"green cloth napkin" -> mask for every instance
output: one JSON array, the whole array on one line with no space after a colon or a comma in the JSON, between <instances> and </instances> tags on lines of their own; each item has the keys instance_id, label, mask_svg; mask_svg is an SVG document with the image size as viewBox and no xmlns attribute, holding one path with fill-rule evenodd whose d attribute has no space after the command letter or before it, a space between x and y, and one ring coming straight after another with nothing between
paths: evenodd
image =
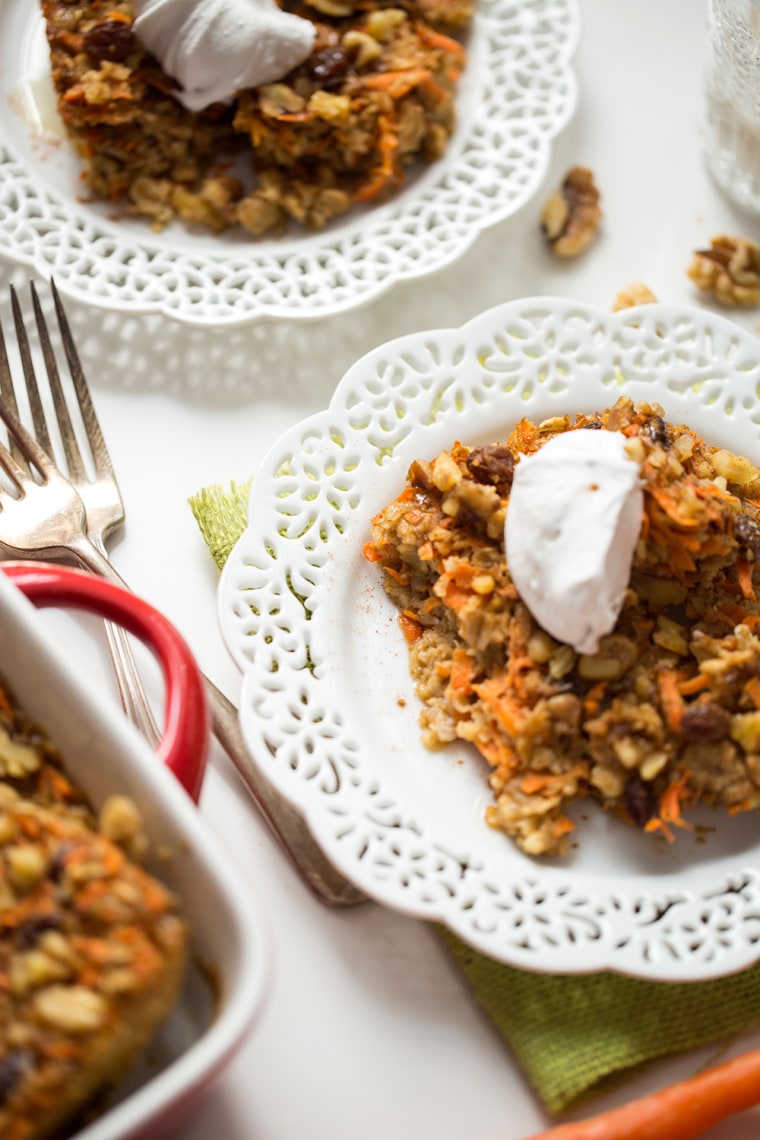
<instances>
[{"instance_id":1,"label":"green cloth napkin","mask_svg":"<svg viewBox=\"0 0 760 1140\"><path fill-rule=\"evenodd\" d=\"M508 1044L549 1112L559 1113L622 1080L645 1063L701 1045L724 1040L760 1023L760 964L730 977L699 983L664 983L635 979L607 972L585 975L545 975L502 965L476 952L443 928L440 935L460 966L474 996ZM217 485L202 490L189 501L208 548L220 569L246 525L249 483L233 484L227 489Z\"/></svg>"}]
</instances>

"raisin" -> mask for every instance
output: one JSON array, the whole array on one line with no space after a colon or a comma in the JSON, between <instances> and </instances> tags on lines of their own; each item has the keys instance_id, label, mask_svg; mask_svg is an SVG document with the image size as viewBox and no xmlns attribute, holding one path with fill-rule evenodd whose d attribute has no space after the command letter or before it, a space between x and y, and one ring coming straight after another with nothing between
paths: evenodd
<instances>
[{"instance_id":1,"label":"raisin","mask_svg":"<svg viewBox=\"0 0 760 1140\"><path fill-rule=\"evenodd\" d=\"M106 20L91 27L84 35L84 46L87 53L94 61L122 62L137 46L137 42L132 30L131 26L120 21Z\"/></svg>"},{"instance_id":2,"label":"raisin","mask_svg":"<svg viewBox=\"0 0 760 1140\"><path fill-rule=\"evenodd\" d=\"M760 525L757 520L746 514L740 514L736 519L734 525L734 537L739 545L743 550L747 561L755 562L760 552Z\"/></svg>"},{"instance_id":3,"label":"raisin","mask_svg":"<svg viewBox=\"0 0 760 1140\"><path fill-rule=\"evenodd\" d=\"M666 424L660 416L652 415L647 421L641 429L641 434L653 443L668 447L669 441Z\"/></svg>"},{"instance_id":4,"label":"raisin","mask_svg":"<svg viewBox=\"0 0 760 1140\"><path fill-rule=\"evenodd\" d=\"M313 77L326 90L339 86L350 70L350 60L345 50L340 47L329 47L315 53L310 62L310 70Z\"/></svg>"},{"instance_id":5,"label":"raisin","mask_svg":"<svg viewBox=\"0 0 760 1140\"><path fill-rule=\"evenodd\" d=\"M0 1104L5 1103L22 1077L33 1066L33 1056L29 1050L15 1049L0 1056Z\"/></svg>"},{"instance_id":6,"label":"raisin","mask_svg":"<svg viewBox=\"0 0 760 1140\"><path fill-rule=\"evenodd\" d=\"M23 950L31 949L37 942L43 933L49 930L59 929L60 924L56 916L40 914L31 917L21 922L17 928L17 936L19 948Z\"/></svg>"},{"instance_id":7,"label":"raisin","mask_svg":"<svg viewBox=\"0 0 760 1140\"><path fill-rule=\"evenodd\" d=\"M474 480L480 483L487 484L501 488L506 488L511 485L515 464L514 456L508 448L500 445L491 445L473 449L466 458L465 463Z\"/></svg>"},{"instance_id":8,"label":"raisin","mask_svg":"<svg viewBox=\"0 0 760 1140\"><path fill-rule=\"evenodd\" d=\"M623 804L630 818L635 825L643 829L648 821L654 816L657 806L657 800L652 786L646 783L638 774L634 774L627 781L624 787L622 798Z\"/></svg>"},{"instance_id":9,"label":"raisin","mask_svg":"<svg viewBox=\"0 0 760 1140\"><path fill-rule=\"evenodd\" d=\"M725 738L729 735L731 720L730 714L726 710L715 704L709 703L700 705L693 705L685 710L682 718L680 731L683 738L688 741L716 742Z\"/></svg>"},{"instance_id":10,"label":"raisin","mask_svg":"<svg viewBox=\"0 0 760 1140\"><path fill-rule=\"evenodd\" d=\"M74 844L67 842L62 842L56 851L50 863L48 870L48 876L52 882L59 883L64 879L66 871L67 860L74 848Z\"/></svg>"},{"instance_id":11,"label":"raisin","mask_svg":"<svg viewBox=\"0 0 760 1140\"><path fill-rule=\"evenodd\" d=\"M585 424L581 425L581 430L601 430L603 426L601 422L596 420Z\"/></svg>"}]
</instances>

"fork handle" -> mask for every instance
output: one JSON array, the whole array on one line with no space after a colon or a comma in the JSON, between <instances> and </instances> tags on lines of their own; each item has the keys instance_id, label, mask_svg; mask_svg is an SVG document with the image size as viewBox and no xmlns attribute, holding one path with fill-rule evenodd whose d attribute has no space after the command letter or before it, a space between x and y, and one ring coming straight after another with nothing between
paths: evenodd
<instances>
[{"instance_id":1,"label":"fork handle","mask_svg":"<svg viewBox=\"0 0 760 1140\"><path fill-rule=\"evenodd\" d=\"M151 745L155 747L161 737L161 733L154 717L138 674L134 657L125 630L121 626L106 620L104 624L112 659L120 697L125 713Z\"/></svg>"},{"instance_id":2,"label":"fork handle","mask_svg":"<svg viewBox=\"0 0 760 1140\"><path fill-rule=\"evenodd\" d=\"M302 817L274 787L254 763L249 753L239 726L238 711L235 706L207 676L203 675L214 735L232 762L270 829L306 883L324 903L337 908L351 907L367 901L366 897L333 866L313 839ZM83 538L76 547L76 554L88 570L125 588L130 589L109 561L88 539Z\"/></svg>"}]
</instances>

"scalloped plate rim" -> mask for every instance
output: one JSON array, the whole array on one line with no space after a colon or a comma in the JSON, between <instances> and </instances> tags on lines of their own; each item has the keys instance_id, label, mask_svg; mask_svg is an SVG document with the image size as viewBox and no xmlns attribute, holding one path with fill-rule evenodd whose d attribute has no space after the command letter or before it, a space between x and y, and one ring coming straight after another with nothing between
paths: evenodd
<instances>
[{"instance_id":1,"label":"scalloped plate rim","mask_svg":"<svg viewBox=\"0 0 760 1140\"><path fill-rule=\"evenodd\" d=\"M99 291L88 274L72 273L73 258L61 257L38 237L32 250L5 244L0 247L0 258L11 264L29 267L44 276L54 275L62 295L108 312L142 315L161 314L182 325L210 328L227 328L268 321L298 320L310 321L346 313L386 295L398 282L416 280L440 271L466 254L480 234L515 214L538 192L550 163L553 140L569 122L577 107L578 83L571 64L582 29L578 0L560 0L568 15L567 37L559 43L558 60L551 74L562 75L568 94L562 113L552 119L549 128L537 127L535 137L538 152L530 179L508 202L471 222L448 250L441 247L418 262L408 263L362 289L355 288L340 298L311 309L305 301L293 308L286 302L272 302L261 296L267 289L248 294L238 286L231 306L223 301L205 311L194 301L171 296L156 300L147 299L144 292L131 298ZM335 261L334 270L344 273L348 264L340 242L364 231L366 217L348 218L324 234L304 234L302 244L297 237L286 238L279 253L271 241L264 257L271 266L301 255ZM180 266L191 267L195 260L210 275L232 255L236 260L236 273L242 272L245 258L257 248L241 243L233 252L177 246L163 247L160 236L151 233L146 224L145 240L129 236L123 247L144 251L150 260L165 253ZM88 215L86 203L72 199L66 203L56 190L46 186L37 195L65 209L72 232L82 232L95 225L98 238L114 238L107 219L96 212L105 204L96 204L95 212ZM447 170L456 168L456 153L462 147L456 140L450 154L420 174L423 187L444 177ZM404 188L399 194L370 213L373 219L388 216L393 224L404 223ZM0 145L10 162L25 168L25 160L9 142L0 137ZM474 79L470 102L476 106L481 79ZM31 8L32 0L11 0L20 9ZM519 7L537 0L503 0ZM23 170L32 185L35 171ZM105 276L105 260L97 275L100 280ZM10 239L0 223L0 236ZM5 5L6 20L12 9ZM321 292L319 283L310 292ZM3 114L16 113L6 107Z\"/></svg>"},{"instance_id":2,"label":"scalloped plate rim","mask_svg":"<svg viewBox=\"0 0 760 1140\"><path fill-rule=\"evenodd\" d=\"M236 590L231 580L238 561L245 556L248 540L257 532L250 519L262 517L258 497L272 459L286 450L291 452L297 439L317 430L340 408L346 393L363 373L371 374L371 365L382 357L396 356L425 340L465 339L503 315L512 315L532 307L556 309L570 315L576 313L610 325L635 327L636 320L653 321L659 315L664 319L692 321L697 327L711 325L745 345L752 347L760 363L760 347L751 336L724 316L687 306L658 304L643 306L617 314L605 313L585 304L561 298L536 296L503 303L478 315L458 328L429 329L399 337L370 351L352 365L337 386L328 408L295 424L276 441L264 457L250 488L248 528L236 545L221 575L218 597L218 616L225 645L243 674L243 688L240 706L241 725L254 757L262 755L253 717L248 714L248 700L255 678L237 652L236 635L229 615L236 601ZM482 938L458 924L448 905L434 902L424 907L378 883L361 864L343 859L341 848L330 829L335 819L322 800L313 797L307 787L273 765L262 764L262 768L288 800L302 813L317 841L345 875L377 902L407 914L445 924L451 931L480 952L513 965L545 972L579 973L603 969L659 980L687 980L681 967L660 963L645 969L618 962L607 944L598 953L584 946L574 958L564 958L561 962L548 953L541 962L495 947L487 932ZM688 981L724 975L747 966L760 957L760 948L753 945L743 955L736 955L718 969L703 967L688 975ZM532 870L524 876L528 889L543 879L561 882L572 873L531 863ZM691 890L681 887L677 893L687 898ZM742 875L746 867L736 867L731 874ZM760 429L757 430L757 452L760 457Z\"/></svg>"}]
</instances>

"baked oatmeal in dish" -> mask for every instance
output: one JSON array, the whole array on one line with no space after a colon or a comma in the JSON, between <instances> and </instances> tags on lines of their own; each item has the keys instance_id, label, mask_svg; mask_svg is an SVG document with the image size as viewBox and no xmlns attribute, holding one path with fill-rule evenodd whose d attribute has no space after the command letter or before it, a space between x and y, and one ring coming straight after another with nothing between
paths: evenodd
<instances>
[{"instance_id":1,"label":"baked oatmeal in dish","mask_svg":"<svg viewBox=\"0 0 760 1140\"><path fill-rule=\"evenodd\" d=\"M139 864L147 846L139 811L131 799L113 795L96 814L67 776L56 748L14 702L6 687L0 684L0 1135L5 1140L39 1140L67 1135L96 1096L124 1075L176 1003L185 969L187 930L174 895Z\"/></svg>"},{"instance_id":2,"label":"baked oatmeal in dish","mask_svg":"<svg viewBox=\"0 0 760 1140\"><path fill-rule=\"evenodd\" d=\"M315 231L354 206L383 201L403 184L410 164L433 162L443 154L455 126L455 93L466 55L456 36L467 29L473 13L473 0L401 0L393 5L379 0L285 0L281 8L313 25L313 43L307 58L277 81L236 92L232 98L192 111L178 100L179 87L134 32L135 6L128 0L41 0L50 50L53 81L62 120L82 160L84 183L92 197L117 204L127 213L148 218L156 231L176 219L214 233L235 229L252 237L281 234L293 223Z\"/></svg>"},{"instance_id":3,"label":"baked oatmeal in dish","mask_svg":"<svg viewBox=\"0 0 760 1140\"><path fill-rule=\"evenodd\" d=\"M760 471L748 459L706 444L689 427L665 421L663 408L622 398L613 407L590 415L567 416L536 424L523 419L504 441L474 448L459 441L436 457L414 461L398 497L375 516L364 555L382 569L385 589L398 608L421 709L420 722L425 745L433 749L461 739L474 745L488 763L494 799L486 819L530 855L560 855L568 851L574 824L567 809L586 796L637 828L674 838L675 828L690 826L684 814L700 802L734 813L760 808L760 610L757 563L760 552ZM516 588L505 554L504 532L518 467L563 433L621 432L628 457L638 465L643 503L640 529L615 625L600 638L594 652L582 652L540 626Z\"/></svg>"}]
</instances>

